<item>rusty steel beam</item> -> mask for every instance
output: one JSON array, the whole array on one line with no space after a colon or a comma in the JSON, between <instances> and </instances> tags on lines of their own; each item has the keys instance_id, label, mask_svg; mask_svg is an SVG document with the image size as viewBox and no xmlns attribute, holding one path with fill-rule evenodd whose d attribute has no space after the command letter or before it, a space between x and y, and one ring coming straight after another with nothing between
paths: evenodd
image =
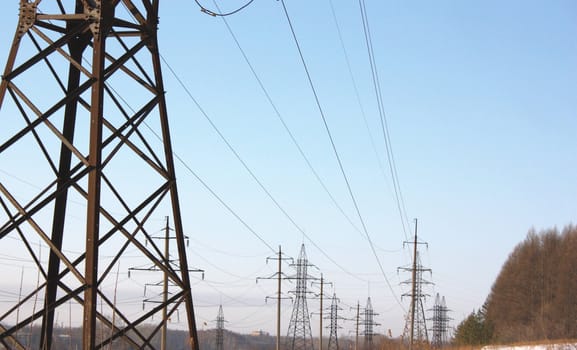
<instances>
[{"instance_id":1,"label":"rusty steel beam","mask_svg":"<svg viewBox=\"0 0 577 350\"><path fill-rule=\"evenodd\" d=\"M54 211L52 229L52 241L59 250L61 250L64 233L64 228L66 216L66 207L68 196L68 192L67 188L69 187L72 153L68 146L62 143L60 154L59 166L57 178L57 196L54 202L55 207ZM69 68L68 78L67 91L72 91L78 89L80 85L80 76L81 72L78 68L76 62L81 61L84 50L87 48L90 38L85 32L69 42L70 57L72 61ZM49 257L47 282L45 300L45 305L51 305L55 302L57 297L58 279L57 277L60 269L60 258L51 250ZM74 144L74 134L76 123L76 119L78 104L78 100L75 99L68 102L65 107L62 131L63 136L70 144ZM48 349L52 349L52 337L46 335L53 334L54 318L54 309L48 309L42 321L40 344L45 344ZM78 27L78 22L68 22L67 27ZM76 13L82 13L82 8L77 4L76 9Z\"/></svg>"},{"instance_id":2,"label":"rusty steel beam","mask_svg":"<svg viewBox=\"0 0 577 350\"><path fill-rule=\"evenodd\" d=\"M190 287L190 281L188 273L189 268L186 258L185 240L182 219L180 215L180 204L178 196L174 165L172 154L173 154L171 143L168 120L168 113L165 99L160 99L159 104L161 118L162 136L164 141L164 146L165 156L167 160L167 171L170 176L169 181L173 189L170 193L172 205L175 213L173 220L175 228L176 242L179 254L179 265L182 270L186 272L182 274L183 284ZM185 288L186 292L184 296L185 301L186 313L189 329L191 348L198 350L198 340L196 325L190 288ZM154 36L152 51L156 53L152 56L158 94L164 94L164 86L161 71L161 64L156 33L156 26L152 32ZM159 1L153 1L153 11L149 11L148 18L155 27L156 25Z\"/></svg>"},{"instance_id":3,"label":"rusty steel beam","mask_svg":"<svg viewBox=\"0 0 577 350\"><path fill-rule=\"evenodd\" d=\"M26 350L26 349L18 340L11 336L6 339L2 339L2 344L3 344L5 348L11 348L17 350ZM7 330L5 327L0 324L0 332L4 334Z\"/></svg>"},{"instance_id":4,"label":"rusty steel beam","mask_svg":"<svg viewBox=\"0 0 577 350\"><path fill-rule=\"evenodd\" d=\"M83 1L85 9L95 11L95 17L91 27L93 36L92 75L96 82L92 85L89 136L89 152L88 157L90 172L88 176L88 188L86 234L85 282L86 286L83 309L83 326L82 339L83 349L94 349L96 345L98 274L99 248L98 243L100 232L100 219L102 168L102 137L104 106L105 62L106 36L111 29L111 22L115 11L109 0L95 1L93 9L87 1Z\"/></svg>"}]
</instances>

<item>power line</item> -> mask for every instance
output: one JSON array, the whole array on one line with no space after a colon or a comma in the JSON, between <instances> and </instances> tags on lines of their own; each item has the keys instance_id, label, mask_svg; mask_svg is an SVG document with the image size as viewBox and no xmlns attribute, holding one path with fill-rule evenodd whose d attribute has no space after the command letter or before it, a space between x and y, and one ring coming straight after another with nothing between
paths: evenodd
<instances>
[{"instance_id":1,"label":"power line","mask_svg":"<svg viewBox=\"0 0 577 350\"><path fill-rule=\"evenodd\" d=\"M232 145L221 132L216 125L198 102L193 96L190 91L169 64L163 56L161 58L164 63L183 89L215 131L245 169L257 184L275 205L299 232L330 261L346 273L355 278L360 280L357 276L346 269L321 248L297 223L294 219L280 204L251 169ZM186 164L179 156L175 154L175 156L181 163ZM240 217L236 213L232 213L240 220L244 223ZM273 252L275 251L268 243L267 245ZM197 175L193 173L194 176L201 181ZM227 206L223 201L219 199L223 205ZM186 165L185 166L192 172L192 169Z\"/></svg>"},{"instance_id":2,"label":"power line","mask_svg":"<svg viewBox=\"0 0 577 350\"><path fill-rule=\"evenodd\" d=\"M386 177L384 167L378 153L375 141L371 132L363 104L361 100L359 91L352 69L349 57L343 38L342 33L336 14L332 0L329 0L332 16L336 27L339 40L343 54L347 67L348 72L355 94L356 99L359 106L360 113L362 117L367 133L369 136L370 142L378 164L385 183L391 192L392 191Z\"/></svg>"},{"instance_id":3,"label":"power line","mask_svg":"<svg viewBox=\"0 0 577 350\"><path fill-rule=\"evenodd\" d=\"M173 152L173 156L187 169L212 196L216 199L236 218L241 222L244 227L273 252L275 251L269 243L259 234L244 220L227 203L185 162L176 152ZM117 91L110 87L109 87L117 96L119 98L133 111L134 111L130 105L121 96ZM144 124L151 132L157 139L162 140L155 130L150 127L145 121ZM167 66L172 73L175 74L162 55L160 55L161 59Z\"/></svg>"},{"instance_id":4,"label":"power line","mask_svg":"<svg viewBox=\"0 0 577 350\"><path fill-rule=\"evenodd\" d=\"M251 274L248 276L240 276L236 274L234 274L222 268L211 262L206 258L201 255L197 252L196 251L192 251L196 257L200 258L202 260L207 264L227 275L237 278L237 281L245 280L250 277L251 279L253 274ZM228 284L235 283L235 281L229 281L225 283ZM218 282L214 282L214 281L211 283L220 283ZM263 268L261 266L261 268L259 270Z\"/></svg>"},{"instance_id":5,"label":"power line","mask_svg":"<svg viewBox=\"0 0 577 350\"><path fill-rule=\"evenodd\" d=\"M362 226L374 256L378 264L382 274L393 296L399 305L404 309L401 302L394 291L385 273L381 262L376 252L374 245L366 227L366 225L362 216L357 202L342 163L329 127L317 93L301 49L293 26L285 4L284 0L280 0L288 23L304 69L317 106L328 136L342 175Z\"/></svg>"},{"instance_id":6,"label":"power line","mask_svg":"<svg viewBox=\"0 0 577 350\"><path fill-rule=\"evenodd\" d=\"M306 154L302 148L291 130L279 111L261 80L255 69L245 52L229 24L224 16L222 19L241 54L246 62L267 100L273 109L277 117L301 156L314 176L333 203L338 210L349 223L359 234L363 235L360 229L352 222L351 218L347 215L342 207L338 203L314 167ZM214 5L220 10L215 0L213 0Z\"/></svg>"},{"instance_id":7,"label":"power line","mask_svg":"<svg viewBox=\"0 0 577 350\"><path fill-rule=\"evenodd\" d=\"M254 252L256 253L248 255L244 254L240 254L232 251L219 249L212 246L193 237L189 237L190 240L198 246L202 247L204 251L209 250L215 253L229 257L239 258L243 259L258 258L262 257L264 255L268 254L268 251Z\"/></svg>"},{"instance_id":8,"label":"power line","mask_svg":"<svg viewBox=\"0 0 577 350\"><path fill-rule=\"evenodd\" d=\"M252 4L254 0L250 0L245 4L237 9L226 13L221 13L219 8L218 11L220 12L215 12L206 8L197 0L194 2L198 5L202 12L203 12L214 17L224 17L232 15L237 13L243 10L247 7Z\"/></svg>"},{"instance_id":9,"label":"power line","mask_svg":"<svg viewBox=\"0 0 577 350\"><path fill-rule=\"evenodd\" d=\"M246 229L250 232L260 241L266 246L274 253L274 248L259 234L243 219L210 187L208 185L191 167L178 155L174 153L175 158L201 183L205 189L209 191L233 216L239 220Z\"/></svg>"},{"instance_id":10,"label":"power line","mask_svg":"<svg viewBox=\"0 0 577 350\"><path fill-rule=\"evenodd\" d=\"M176 152L173 152L174 157L202 184L204 188L210 192L227 210L241 222L246 229L273 252L275 252L274 248L244 220L202 179ZM160 58L164 62L171 72L179 82L180 84L195 103L200 110L205 114L203 110L187 89L169 64L168 64L163 56L159 54ZM106 85L130 110L134 112L134 110L122 96L114 89L106 84ZM145 122L143 123L156 138L162 141L160 135ZM236 11L236 13L252 3L253 0L251 1ZM134 16L131 11L128 11L131 15L134 19ZM195 0L199 6L203 7ZM123 4L127 10L129 9Z\"/></svg>"},{"instance_id":11,"label":"power line","mask_svg":"<svg viewBox=\"0 0 577 350\"><path fill-rule=\"evenodd\" d=\"M380 119L382 132L389 165L389 168L393 182L394 191L405 239L408 239L407 229L409 226L404 201L400 187L394 156L392 149L386 116L383 102L378 73L375 60L371 34L364 0L359 0L359 3L368 55L371 69L373 85L375 92Z\"/></svg>"},{"instance_id":12,"label":"power line","mask_svg":"<svg viewBox=\"0 0 577 350\"><path fill-rule=\"evenodd\" d=\"M322 254L343 271L357 279L362 280L356 275L348 271L332 258L318 245L309 236L296 222L272 195L250 168L222 133L191 93L180 78L172 68L165 58L161 56L162 60L172 74L215 131L255 181L285 216ZM369 235L341 161L327 123L307 68L305 63L305 69L322 115L325 126L338 161L350 194L362 224L365 235L370 244L379 265L382 273L393 295L402 308L402 305L395 294L376 253L374 245ZM328 190L312 166L280 114L262 83L235 36L224 17L223 19L228 29L260 85L284 127L315 175L321 183L342 213L348 218L342 209ZM176 159L188 169L210 193L237 218L250 231L270 249L274 251L270 245L259 235L235 212L185 163L181 157L174 153ZM288 20L304 64L304 59L299 45L283 1L283 7ZM350 219L349 222L356 228Z\"/></svg>"},{"instance_id":13,"label":"power line","mask_svg":"<svg viewBox=\"0 0 577 350\"><path fill-rule=\"evenodd\" d=\"M161 54L161 58L169 70L195 104L227 145L254 179L277 206L293 224L309 241L316 248L330 261L336 266L349 275L359 280L366 281L360 278L355 274L347 270L320 247L290 216L279 204L256 176L250 169L216 126L187 88L182 81L163 56ZM216 193L176 152L173 152L174 157L200 182L203 186L207 190L234 216L258 239L272 251L275 251L269 243L259 234ZM113 88L109 87L131 110L130 106ZM161 137L145 122L145 126L158 138ZM213 286L206 283L218 292L222 293Z\"/></svg>"}]
</instances>

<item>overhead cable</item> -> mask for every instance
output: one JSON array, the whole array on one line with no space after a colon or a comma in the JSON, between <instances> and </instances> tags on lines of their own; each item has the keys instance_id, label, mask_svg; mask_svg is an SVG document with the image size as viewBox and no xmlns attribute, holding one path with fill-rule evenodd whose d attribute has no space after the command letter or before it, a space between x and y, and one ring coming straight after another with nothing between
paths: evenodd
<instances>
[{"instance_id":1,"label":"overhead cable","mask_svg":"<svg viewBox=\"0 0 577 350\"><path fill-rule=\"evenodd\" d=\"M371 146L378 164L380 172L383 177L385 183L391 192L392 192L386 176L383 163L379 155L374 138L370 129L369 125L363 104L361 100L359 90L354 75L351 65L348 53L346 47L344 43L343 36L341 30L334 7L332 0L329 0L332 15L335 25L343 54L347 67L350 79L352 84L359 109L368 135L370 140Z\"/></svg>"},{"instance_id":2,"label":"overhead cable","mask_svg":"<svg viewBox=\"0 0 577 350\"><path fill-rule=\"evenodd\" d=\"M228 23L228 21L223 17L223 21L227 28L236 45L260 87L267 100L273 109L277 117L301 156L316 179L327 194L337 209L354 229L365 238L361 231L346 213L336 200L334 196L330 191L314 167L306 154L302 148L284 119L261 80L255 69ZM218 7L215 0L213 0L214 4Z\"/></svg>"},{"instance_id":3,"label":"overhead cable","mask_svg":"<svg viewBox=\"0 0 577 350\"><path fill-rule=\"evenodd\" d=\"M376 252L375 247L369 234L358 204L351 187L349 180L338 152L331 132L329 127L311 76L293 26L285 4L284 0L280 0L296 46L304 69L312 92L330 142L348 191L368 241L372 252L378 264L382 274L392 294L399 305L404 309L402 304L393 289L385 272L379 257Z\"/></svg>"},{"instance_id":4,"label":"overhead cable","mask_svg":"<svg viewBox=\"0 0 577 350\"><path fill-rule=\"evenodd\" d=\"M226 13L221 13L219 9L218 11L220 12L215 12L206 8L197 0L194 1L198 5L202 12L203 12L214 17L224 17L232 15L237 13L241 11L253 3L254 0L250 0L245 4L237 9Z\"/></svg>"},{"instance_id":5,"label":"overhead cable","mask_svg":"<svg viewBox=\"0 0 577 350\"><path fill-rule=\"evenodd\" d=\"M175 152L173 152L173 156L194 176L205 189L211 193L213 197L219 201L230 213L240 221L243 226L274 253L276 250L259 234L244 220L237 214L235 210L231 207L209 186L188 164ZM145 121L144 124L152 133L156 137L162 142L162 138L157 134L155 130L150 127ZM131 110L132 108L113 88L109 87ZM166 63L164 59L161 54L162 60Z\"/></svg>"},{"instance_id":6,"label":"overhead cable","mask_svg":"<svg viewBox=\"0 0 577 350\"><path fill-rule=\"evenodd\" d=\"M301 228L290 214L285 210L262 182L251 169L243 159L218 128L191 93L183 82L165 59L161 56L163 61L184 90L218 135L257 184L275 205L299 232L316 248L329 260L347 274L361 280L357 276L346 269L333 258L329 255ZM180 161L183 161L179 158Z\"/></svg>"},{"instance_id":7,"label":"overhead cable","mask_svg":"<svg viewBox=\"0 0 577 350\"><path fill-rule=\"evenodd\" d=\"M372 79L380 118L382 133L388 160L389 168L391 175L398 209L405 238L408 239L407 231L410 226L401 190L393 152L389 133L380 84L374 53L371 34L364 0L359 0L359 4L361 13L365 38L371 70Z\"/></svg>"}]
</instances>

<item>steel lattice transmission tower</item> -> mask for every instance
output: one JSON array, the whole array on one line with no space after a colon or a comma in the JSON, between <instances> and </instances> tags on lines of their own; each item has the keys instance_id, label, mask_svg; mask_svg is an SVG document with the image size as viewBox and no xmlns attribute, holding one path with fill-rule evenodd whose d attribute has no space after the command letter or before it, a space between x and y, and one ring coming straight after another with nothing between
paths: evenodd
<instances>
[{"instance_id":1,"label":"steel lattice transmission tower","mask_svg":"<svg viewBox=\"0 0 577 350\"><path fill-rule=\"evenodd\" d=\"M224 350L224 326L225 320L223 312L222 305L220 305L216 321L217 326L216 333L216 350Z\"/></svg>"},{"instance_id":2,"label":"steel lattice transmission tower","mask_svg":"<svg viewBox=\"0 0 577 350\"><path fill-rule=\"evenodd\" d=\"M364 310L363 321L364 329L363 333L364 339L364 350L373 350L373 338L375 334L374 331L374 327L380 325L374 321L374 316L379 315L374 312L371 301L371 297L368 297L366 306Z\"/></svg>"},{"instance_id":3,"label":"steel lattice transmission tower","mask_svg":"<svg viewBox=\"0 0 577 350\"><path fill-rule=\"evenodd\" d=\"M415 232L413 242L404 242L413 245L413 260L411 268L400 268L400 270L411 272L411 279L407 281L403 282L403 284L411 285L411 291L402 295L404 297L410 297L411 301L409 311L406 317L406 321L402 339L408 343L409 350L426 348L428 345L428 335L424 307L424 300L428 295L423 292L423 286L432 283L423 279L423 273L427 272L431 273L431 269L424 268L421 263L417 246L420 244L427 244L418 241L417 232L417 221L415 218Z\"/></svg>"},{"instance_id":4,"label":"steel lattice transmission tower","mask_svg":"<svg viewBox=\"0 0 577 350\"><path fill-rule=\"evenodd\" d=\"M329 324L330 334L328 344L328 350L339 350L338 337L337 330L341 328L338 324L338 320L341 319L338 315L338 311L343 309L338 306L338 300L335 293L333 295L330 310L329 318L330 320L330 326Z\"/></svg>"},{"instance_id":5,"label":"steel lattice transmission tower","mask_svg":"<svg viewBox=\"0 0 577 350\"><path fill-rule=\"evenodd\" d=\"M436 348L440 348L447 344L449 339L448 338L449 323L450 319L448 316L448 309L444 297L441 298L439 294L437 293L432 311L433 311L433 316L430 320L433 322L432 329L432 338L431 343L432 347Z\"/></svg>"},{"instance_id":6,"label":"steel lattice transmission tower","mask_svg":"<svg viewBox=\"0 0 577 350\"><path fill-rule=\"evenodd\" d=\"M287 350L313 350L313 344L310 320L307 304L307 281L314 278L308 275L307 269L312 266L308 261L305 250L304 244L302 244L300 253L295 264L291 264L297 269L296 282L296 289L290 292L295 295L295 299L292 313L289 325L286 346Z\"/></svg>"},{"instance_id":7,"label":"steel lattice transmission tower","mask_svg":"<svg viewBox=\"0 0 577 350\"><path fill-rule=\"evenodd\" d=\"M401 296L411 298L411 302L408 314L407 314L405 326L403 334L403 339L409 343L409 349L422 349L428 347L428 333L424 308L424 299L429 295L423 292L423 286L431 283L423 278L423 273L432 271L422 266L418 252L414 259L416 259L416 264L410 270L413 274L413 280L404 282L406 284L412 283L413 287L411 292L405 293Z\"/></svg>"},{"instance_id":8,"label":"steel lattice transmission tower","mask_svg":"<svg viewBox=\"0 0 577 350\"><path fill-rule=\"evenodd\" d=\"M82 316L82 349L100 349L115 341L125 342L136 348L155 349L152 339L167 321L159 316L165 307L169 316L184 305L191 349L198 349L197 337L175 173L157 38L159 0L75 0L21 0L19 21L0 85L0 164L11 176L0 174L0 248L16 251L35 268L27 280L38 280L37 286L25 286L22 297L0 315L0 343L9 348L25 347L14 339L18 332L39 322L42 328L39 349L53 349L55 314ZM176 288L167 301L148 311L137 312L113 301L122 299L122 288L114 289L115 272L127 251L135 256L165 272ZM168 214L173 219L180 269L174 269L151 237L158 227L160 219ZM138 326L156 319L152 334L143 334Z\"/></svg>"}]
</instances>

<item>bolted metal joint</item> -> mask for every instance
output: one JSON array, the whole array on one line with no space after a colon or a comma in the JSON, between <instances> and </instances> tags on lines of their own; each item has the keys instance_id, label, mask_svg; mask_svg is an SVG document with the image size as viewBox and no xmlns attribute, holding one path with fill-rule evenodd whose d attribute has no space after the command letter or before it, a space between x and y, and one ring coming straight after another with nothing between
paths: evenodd
<instances>
[{"instance_id":1,"label":"bolted metal joint","mask_svg":"<svg viewBox=\"0 0 577 350\"><path fill-rule=\"evenodd\" d=\"M115 6L111 4L111 0L84 0L84 12L86 20L91 21L90 28L94 38L99 38L100 35L107 35L111 27L114 14L114 10Z\"/></svg>"},{"instance_id":2,"label":"bolted metal joint","mask_svg":"<svg viewBox=\"0 0 577 350\"><path fill-rule=\"evenodd\" d=\"M37 6L39 1L30 2L26 0L20 1L19 17L18 30L17 28L18 37L22 37L34 24L36 19L37 11Z\"/></svg>"}]
</instances>

